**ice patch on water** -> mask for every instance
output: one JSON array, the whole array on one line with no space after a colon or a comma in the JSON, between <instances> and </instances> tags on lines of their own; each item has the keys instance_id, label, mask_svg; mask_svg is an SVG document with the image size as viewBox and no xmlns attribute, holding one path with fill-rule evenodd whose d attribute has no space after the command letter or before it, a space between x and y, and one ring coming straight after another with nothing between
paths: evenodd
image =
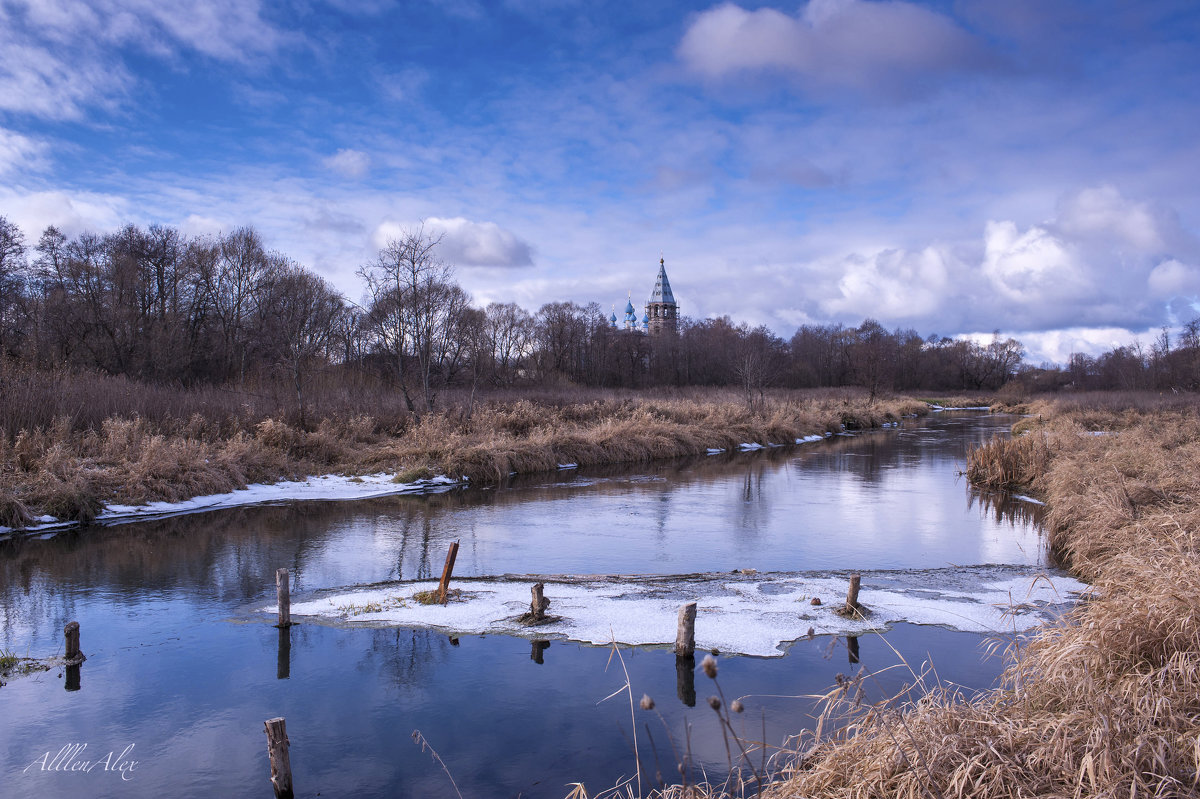
<instances>
[{"instance_id":1,"label":"ice patch on water","mask_svg":"<svg viewBox=\"0 0 1200 799\"><path fill-rule=\"evenodd\" d=\"M1013 499L1030 503L1043 506L1045 505L1045 502L1029 496L1020 494L1015 494L1017 495L1013 495Z\"/></svg>"},{"instance_id":2,"label":"ice patch on water","mask_svg":"<svg viewBox=\"0 0 1200 799\"><path fill-rule=\"evenodd\" d=\"M755 451L760 450L764 448L762 444L756 443L744 443L739 444L739 449L744 452L751 451Z\"/></svg>"},{"instance_id":3,"label":"ice patch on water","mask_svg":"<svg viewBox=\"0 0 1200 799\"><path fill-rule=\"evenodd\" d=\"M170 516L243 506L307 500L353 500L408 493L441 493L466 484L466 479L456 480L443 476L407 483L395 483L392 472L360 476L328 475L311 477L296 481L282 481L271 484L255 484L227 493L201 496L178 502L153 502L142 505L108 505L97 517L97 523L105 524ZM51 516L43 516L19 532L0 526L0 535L21 534L63 529L77 526L77 522L61 521Z\"/></svg>"},{"instance_id":4,"label":"ice patch on water","mask_svg":"<svg viewBox=\"0 0 1200 799\"><path fill-rule=\"evenodd\" d=\"M714 455L724 453L726 450L722 448L708 448L706 452L707 455Z\"/></svg>"},{"instance_id":5,"label":"ice patch on water","mask_svg":"<svg viewBox=\"0 0 1200 799\"><path fill-rule=\"evenodd\" d=\"M579 468L577 463L567 463L565 464L558 464L557 467L558 470L567 470Z\"/></svg>"},{"instance_id":6,"label":"ice patch on water","mask_svg":"<svg viewBox=\"0 0 1200 799\"><path fill-rule=\"evenodd\" d=\"M829 573L719 574L660 576L559 577L513 576L456 580L451 585L463 595L445 606L420 604L411 598L417 592L435 589L436 581L402 582L326 592L294 602L291 614L335 623L430 628L456 634L498 634L564 639L601 646L612 642L643 646L667 646L674 642L678 607L688 601L698 602L696 637L698 648L757 656L781 656L789 643L806 636L810 627L819 635L857 635L905 621L979 633L1023 631L1056 618L1087 586L1060 574L1048 579L1032 568L993 566L952 569L863 573L860 600L870 611L867 620L846 620L833 612L844 600L848 575ZM531 584L542 581L551 604L548 613L560 620L541 626L524 628L515 619L529 607ZM824 600L821 606L810 605L814 596ZM260 610L275 614L274 606Z\"/></svg>"},{"instance_id":7,"label":"ice patch on water","mask_svg":"<svg viewBox=\"0 0 1200 799\"><path fill-rule=\"evenodd\" d=\"M824 436L814 434L795 439L795 444L802 444L815 442L824 440Z\"/></svg>"}]
</instances>

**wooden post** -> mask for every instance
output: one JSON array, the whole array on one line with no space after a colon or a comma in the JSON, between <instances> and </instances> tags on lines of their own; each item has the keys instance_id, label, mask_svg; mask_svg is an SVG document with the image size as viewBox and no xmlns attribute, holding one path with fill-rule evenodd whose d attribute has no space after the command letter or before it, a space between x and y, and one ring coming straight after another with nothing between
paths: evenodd
<instances>
[{"instance_id":1,"label":"wooden post","mask_svg":"<svg viewBox=\"0 0 1200 799\"><path fill-rule=\"evenodd\" d=\"M293 623L290 619L290 596L289 571L285 568L279 568L276 573L278 620L277 627L282 628L290 627Z\"/></svg>"},{"instance_id":2,"label":"wooden post","mask_svg":"<svg viewBox=\"0 0 1200 799\"><path fill-rule=\"evenodd\" d=\"M550 601L544 597L544 584L540 582L531 587L531 593L532 597L531 606L531 620L535 622L543 621L545 617L545 610L550 606Z\"/></svg>"},{"instance_id":3,"label":"wooden post","mask_svg":"<svg viewBox=\"0 0 1200 799\"><path fill-rule=\"evenodd\" d=\"M80 665L86 658L80 650L80 627L79 623L75 621L70 621L64 628L65 644L65 650L64 665Z\"/></svg>"},{"instance_id":4,"label":"wooden post","mask_svg":"<svg viewBox=\"0 0 1200 799\"><path fill-rule=\"evenodd\" d=\"M271 770L271 779L276 799L294 799L293 787L289 753L289 742L286 732L285 718L280 717L267 720L265 724Z\"/></svg>"},{"instance_id":5,"label":"wooden post","mask_svg":"<svg viewBox=\"0 0 1200 799\"><path fill-rule=\"evenodd\" d=\"M850 582L846 600L845 610L848 615L855 616L859 615L859 609L858 598L861 582L861 578L859 574L853 574L850 578Z\"/></svg>"},{"instance_id":6,"label":"wooden post","mask_svg":"<svg viewBox=\"0 0 1200 799\"><path fill-rule=\"evenodd\" d=\"M448 592L449 584L452 574L457 553L459 548L459 542L456 541L451 544L447 555L443 572L439 585L436 599L439 604L446 604L448 600Z\"/></svg>"},{"instance_id":7,"label":"wooden post","mask_svg":"<svg viewBox=\"0 0 1200 799\"><path fill-rule=\"evenodd\" d=\"M847 639L847 644L849 660L849 664L858 664L860 661L858 637L850 636Z\"/></svg>"},{"instance_id":8,"label":"wooden post","mask_svg":"<svg viewBox=\"0 0 1200 799\"><path fill-rule=\"evenodd\" d=\"M689 657L694 655L695 647L695 639L694 630L697 604L693 601L680 607L678 614L677 638L674 650L677 656Z\"/></svg>"}]
</instances>

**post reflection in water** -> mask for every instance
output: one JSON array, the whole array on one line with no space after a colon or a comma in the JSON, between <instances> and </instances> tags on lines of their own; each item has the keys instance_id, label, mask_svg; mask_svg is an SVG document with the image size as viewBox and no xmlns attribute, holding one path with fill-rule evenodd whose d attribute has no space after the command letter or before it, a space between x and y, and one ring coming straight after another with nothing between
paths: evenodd
<instances>
[{"instance_id":1,"label":"post reflection in water","mask_svg":"<svg viewBox=\"0 0 1200 799\"><path fill-rule=\"evenodd\" d=\"M290 678L291 643L291 626L278 628L277 678L280 680L285 680Z\"/></svg>"},{"instance_id":2,"label":"post reflection in water","mask_svg":"<svg viewBox=\"0 0 1200 799\"><path fill-rule=\"evenodd\" d=\"M425 630L327 625L302 618L300 627L277 630L264 608L274 603L274 570L288 567L297 604L331 590L400 579L433 578L449 542L462 539L455 575L651 574L939 568L954 564L1039 564L1038 506L971 492L958 478L967 447L1006 429L1011 419L948 416L900 429L788 448L624 468L584 469L440 495L248 508L0 541L0 649L44 657L60 651L62 624L75 619L104 647L89 652L89 691L82 692L79 667L65 669L65 692L52 679L14 678L1 690L8 724L0 725L0 769L13 796L77 797L80 785L68 775L20 773L51 742L79 738L107 748L133 741L144 754L134 779L114 789L90 781L97 796L158 796L173 792L182 779L211 795L241 795L263 782L261 719L285 716L306 785L326 795L439 795L446 779L407 738L415 727L436 747L465 795L562 796L557 786L582 780L595 793L628 772L628 709L602 699L625 681L608 667L611 649L555 640L555 657L545 654L551 641ZM808 709L789 697L824 693L839 671L820 633L776 658L722 657L721 684L763 715L772 743L798 731ZM910 662L934 661L942 678L974 689L989 686L1002 663L981 660L980 636L901 624L875 647L870 636L846 641L850 654L879 675L879 692L900 688L892 645ZM634 693L680 700L657 704L673 734L693 725L693 757L715 775L725 761L724 744L707 708L696 708L695 661L663 650L621 648ZM696 631L703 647L703 610Z\"/></svg>"},{"instance_id":3,"label":"post reflection in water","mask_svg":"<svg viewBox=\"0 0 1200 799\"><path fill-rule=\"evenodd\" d=\"M676 691L678 699L687 707L696 707L695 674L696 665L694 655L687 656L676 656L675 662L676 668Z\"/></svg>"}]
</instances>

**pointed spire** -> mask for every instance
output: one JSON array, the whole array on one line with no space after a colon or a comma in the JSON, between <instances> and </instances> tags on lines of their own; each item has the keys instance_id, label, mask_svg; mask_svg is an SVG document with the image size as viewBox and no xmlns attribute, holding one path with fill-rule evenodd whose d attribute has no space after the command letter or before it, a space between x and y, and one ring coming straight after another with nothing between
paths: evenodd
<instances>
[{"instance_id":1,"label":"pointed spire","mask_svg":"<svg viewBox=\"0 0 1200 799\"><path fill-rule=\"evenodd\" d=\"M650 299L650 303L658 303L675 304L675 300L665 270L665 259L660 256L660 268L655 286Z\"/></svg>"}]
</instances>

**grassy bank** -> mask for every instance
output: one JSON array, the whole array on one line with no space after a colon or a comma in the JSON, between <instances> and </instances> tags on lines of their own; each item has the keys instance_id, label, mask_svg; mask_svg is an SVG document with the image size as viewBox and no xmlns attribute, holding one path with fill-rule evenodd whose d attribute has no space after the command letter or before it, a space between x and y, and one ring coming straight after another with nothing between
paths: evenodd
<instances>
[{"instance_id":1,"label":"grassy bank","mask_svg":"<svg viewBox=\"0 0 1200 799\"><path fill-rule=\"evenodd\" d=\"M547 471L567 463L582 465L643 461L704 453L709 448L732 449L744 442L789 443L802 436L847 428L868 428L927 410L924 404L910 399L870 400L855 391L780 392L749 409L733 391L697 390L656 393L563 391L453 398L442 412L414 418L377 392L357 399L339 394L323 406L332 413L304 424L262 396L242 403L226 392L141 387L119 379L104 378L89 390L68 376L24 375L5 384L5 429L0 437L0 525L17 528L46 513L60 519L89 521L107 504L179 500L287 478L330 473L353 474L393 472L401 481L437 473L489 482L516 473ZM48 417L47 404L59 412Z\"/></svg>"},{"instance_id":2,"label":"grassy bank","mask_svg":"<svg viewBox=\"0 0 1200 799\"><path fill-rule=\"evenodd\" d=\"M1050 544L1065 566L1094 585L1094 594L1058 625L1043 629L1010 656L1000 687L971 701L941 689L899 706L850 708L853 690L831 693L834 710L850 712L851 724L834 738L819 742L795 763L795 771L763 794L770 797L859 797L1200 796L1200 597L1200 418L1193 398L1100 395L1033 404L1015 442L996 441L973 452L969 465L971 479L979 484L1025 490L1047 501Z\"/></svg>"}]
</instances>

